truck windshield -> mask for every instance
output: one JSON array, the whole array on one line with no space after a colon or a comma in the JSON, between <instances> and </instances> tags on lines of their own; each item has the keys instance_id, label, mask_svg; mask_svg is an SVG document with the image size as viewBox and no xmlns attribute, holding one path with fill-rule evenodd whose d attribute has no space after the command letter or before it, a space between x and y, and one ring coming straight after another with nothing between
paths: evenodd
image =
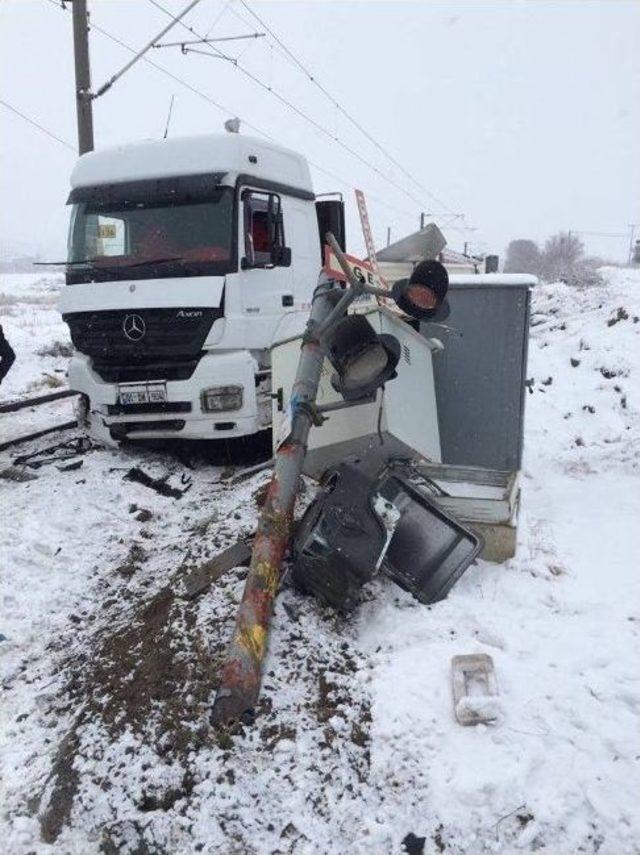
<instances>
[{"instance_id":1,"label":"truck windshield","mask_svg":"<svg viewBox=\"0 0 640 855\"><path fill-rule=\"evenodd\" d=\"M98 201L81 202L73 206L69 238L67 283L128 279L207 275L223 275L230 272L232 263L234 194L232 188L220 188L208 198L182 201L111 201L103 204Z\"/></svg>"}]
</instances>

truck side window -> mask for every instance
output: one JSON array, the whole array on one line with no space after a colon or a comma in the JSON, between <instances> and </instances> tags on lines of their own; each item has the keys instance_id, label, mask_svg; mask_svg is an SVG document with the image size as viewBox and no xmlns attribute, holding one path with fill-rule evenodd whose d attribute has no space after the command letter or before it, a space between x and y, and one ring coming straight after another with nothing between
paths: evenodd
<instances>
[{"instance_id":1,"label":"truck side window","mask_svg":"<svg viewBox=\"0 0 640 855\"><path fill-rule=\"evenodd\" d=\"M242 195L244 207L245 255L251 266L264 266L272 263L274 255L285 246L284 228L281 213L281 200L277 194L268 193L246 190Z\"/></svg>"}]
</instances>

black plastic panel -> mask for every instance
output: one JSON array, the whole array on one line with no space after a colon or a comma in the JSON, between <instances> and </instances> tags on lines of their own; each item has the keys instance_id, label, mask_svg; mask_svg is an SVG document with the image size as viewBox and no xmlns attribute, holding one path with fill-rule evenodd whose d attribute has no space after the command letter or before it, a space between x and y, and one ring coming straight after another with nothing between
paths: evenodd
<instances>
[{"instance_id":1,"label":"black plastic panel","mask_svg":"<svg viewBox=\"0 0 640 855\"><path fill-rule=\"evenodd\" d=\"M166 362L146 361L122 364L94 361L92 367L105 383L124 383L140 381L161 380L170 381L190 379L199 362L199 358L191 360L178 360Z\"/></svg>"},{"instance_id":2,"label":"black plastic panel","mask_svg":"<svg viewBox=\"0 0 640 855\"><path fill-rule=\"evenodd\" d=\"M223 313L222 308L188 308L123 310L71 313L63 316L70 329L71 338L76 349L101 363L112 363L121 364L125 360L130 364L171 357L195 357L199 355L212 325ZM135 319L133 332L137 340L131 340L131 319Z\"/></svg>"}]
</instances>

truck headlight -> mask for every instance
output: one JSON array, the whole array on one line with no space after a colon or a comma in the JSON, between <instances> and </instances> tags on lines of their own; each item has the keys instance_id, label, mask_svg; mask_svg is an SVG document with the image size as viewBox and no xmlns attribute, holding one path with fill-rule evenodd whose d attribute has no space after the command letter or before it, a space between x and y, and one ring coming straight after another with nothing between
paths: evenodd
<instances>
[{"instance_id":1,"label":"truck headlight","mask_svg":"<svg viewBox=\"0 0 640 855\"><path fill-rule=\"evenodd\" d=\"M230 385L228 386L217 386L202 390L200 398L201 402L201 408L203 412L213 412L232 411L241 409L243 405L243 387L236 385Z\"/></svg>"}]
</instances>

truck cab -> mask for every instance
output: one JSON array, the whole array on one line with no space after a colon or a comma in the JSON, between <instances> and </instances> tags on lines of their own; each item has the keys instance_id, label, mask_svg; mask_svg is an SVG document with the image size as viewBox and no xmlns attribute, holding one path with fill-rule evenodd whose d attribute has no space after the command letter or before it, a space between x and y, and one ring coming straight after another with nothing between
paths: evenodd
<instances>
[{"instance_id":1,"label":"truck cab","mask_svg":"<svg viewBox=\"0 0 640 855\"><path fill-rule=\"evenodd\" d=\"M76 350L69 369L69 387L81 393L80 415L96 438L110 444L126 439L161 438L210 439L252 435L271 426L270 347L274 341L297 335L304 329L321 262L321 235L331 226L344 246L344 216L341 199L316 202L305 157L285 148L239 134L231 133L130 144L82 155L73 171L68 202L72 207L65 282L59 306Z\"/></svg>"}]
</instances>

